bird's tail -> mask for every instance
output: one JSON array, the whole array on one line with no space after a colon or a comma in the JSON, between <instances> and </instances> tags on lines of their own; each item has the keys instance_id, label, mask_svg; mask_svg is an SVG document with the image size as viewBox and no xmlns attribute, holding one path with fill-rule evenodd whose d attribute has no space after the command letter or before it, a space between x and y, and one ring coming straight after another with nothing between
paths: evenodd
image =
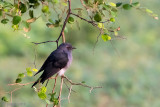
<instances>
[{"instance_id":1,"label":"bird's tail","mask_svg":"<svg viewBox=\"0 0 160 107\"><path fill-rule=\"evenodd\" d=\"M31 89L32 88L38 83L43 83L42 79L40 78L32 85Z\"/></svg>"}]
</instances>

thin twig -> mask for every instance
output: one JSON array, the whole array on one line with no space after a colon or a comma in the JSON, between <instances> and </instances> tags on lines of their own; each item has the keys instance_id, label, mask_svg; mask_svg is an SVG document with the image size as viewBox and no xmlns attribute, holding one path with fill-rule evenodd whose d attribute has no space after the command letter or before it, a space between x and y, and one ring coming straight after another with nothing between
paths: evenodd
<instances>
[{"instance_id":1,"label":"thin twig","mask_svg":"<svg viewBox=\"0 0 160 107\"><path fill-rule=\"evenodd\" d=\"M11 97L10 98L12 104L12 98L13 92L14 92L22 88L23 87L18 87L20 88L17 88L11 91L10 93Z\"/></svg>"},{"instance_id":2,"label":"thin twig","mask_svg":"<svg viewBox=\"0 0 160 107\"><path fill-rule=\"evenodd\" d=\"M101 29L99 35L98 34L97 39L94 45L93 49L93 53L94 55L94 51L99 39L99 38L103 33L103 29Z\"/></svg>"},{"instance_id":3,"label":"thin twig","mask_svg":"<svg viewBox=\"0 0 160 107\"><path fill-rule=\"evenodd\" d=\"M54 86L52 92L53 94L56 86L56 82L58 75L58 73L55 77L55 81Z\"/></svg>"},{"instance_id":4,"label":"thin twig","mask_svg":"<svg viewBox=\"0 0 160 107\"><path fill-rule=\"evenodd\" d=\"M7 84L10 86L16 85L23 86L36 82L34 80L33 82L25 83L23 84L19 83Z\"/></svg>"},{"instance_id":5,"label":"thin twig","mask_svg":"<svg viewBox=\"0 0 160 107\"><path fill-rule=\"evenodd\" d=\"M84 3L83 0L80 0L81 3L84 8L85 6L86 11L88 8Z\"/></svg>"},{"instance_id":6,"label":"thin twig","mask_svg":"<svg viewBox=\"0 0 160 107\"><path fill-rule=\"evenodd\" d=\"M61 76L61 83L59 95L59 106L61 107L61 96L63 84L63 76Z\"/></svg>"},{"instance_id":7,"label":"thin twig","mask_svg":"<svg viewBox=\"0 0 160 107\"><path fill-rule=\"evenodd\" d=\"M68 6L69 10L68 8L68 13L65 20L61 31L59 36L56 41L57 41L57 44L59 40L62 35L62 34L64 31L66 25L71 13L71 0L68 0Z\"/></svg>"},{"instance_id":8,"label":"thin twig","mask_svg":"<svg viewBox=\"0 0 160 107\"><path fill-rule=\"evenodd\" d=\"M102 86L94 86L96 87L91 86L81 83L75 83L70 80L65 76L62 77L64 78L72 85L79 85L85 87L90 88L90 92L94 89L98 88L102 88Z\"/></svg>"},{"instance_id":9,"label":"thin twig","mask_svg":"<svg viewBox=\"0 0 160 107\"><path fill-rule=\"evenodd\" d=\"M68 101L70 104L70 97L72 90L72 85L71 85L68 96Z\"/></svg>"},{"instance_id":10,"label":"thin twig","mask_svg":"<svg viewBox=\"0 0 160 107\"><path fill-rule=\"evenodd\" d=\"M130 4L132 4L132 0L130 0Z\"/></svg>"},{"instance_id":11,"label":"thin twig","mask_svg":"<svg viewBox=\"0 0 160 107\"><path fill-rule=\"evenodd\" d=\"M38 42L40 43L32 42L32 43L36 45L44 43L53 42L57 42L55 41L47 41L43 42Z\"/></svg>"}]
</instances>

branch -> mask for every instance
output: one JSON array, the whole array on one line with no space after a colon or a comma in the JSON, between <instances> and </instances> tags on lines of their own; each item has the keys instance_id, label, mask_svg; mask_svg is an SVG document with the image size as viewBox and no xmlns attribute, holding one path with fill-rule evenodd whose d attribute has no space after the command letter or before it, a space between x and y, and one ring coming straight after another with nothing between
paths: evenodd
<instances>
[{"instance_id":1,"label":"branch","mask_svg":"<svg viewBox=\"0 0 160 107\"><path fill-rule=\"evenodd\" d=\"M81 17L82 16L76 15L78 14L70 13L73 15L81 19L82 20L83 20L91 24L96 27L98 26L96 25L98 24L94 23L94 21L90 21L86 19Z\"/></svg>"},{"instance_id":2,"label":"branch","mask_svg":"<svg viewBox=\"0 0 160 107\"><path fill-rule=\"evenodd\" d=\"M91 86L81 83L75 83L70 80L65 76L62 77L64 78L72 85L79 85L85 87L90 88L90 94L92 90L98 88L102 88L102 86L94 86L96 87Z\"/></svg>"},{"instance_id":3,"label":"branch","mask_svg":"<svg viewBox=\"0 0 160 107\"><path fill-rule=\"evenodd\" d=\"M61 31L59 36L56 41L57 41L57 44L59 40L62 35L62 34L64 31L66 24L71 13L71 0L68 0L68 6L69 10L68 8L68 13L65 20Z\"/></svg>"},{"instance_id":4,"label":"branch","mask_svg":"<svg viewBox=\"0 0 160 107\"><path fill-rule=\"evenodd\" d=\"M19 83L7 84L10 86L16 85L23 86L36 82L34 81L32 82L27 83L23 84Z\"/></svg>"},{"instance_id":5,"label":"branch","mask_svg":"<svg viewBox=\"0 0 160 107\"><path fill-rule=\"evenodd\" d=\"M85 6L86 11L88 8L84 3L83 0L80 0L81 3L84 8Z\"/></svg>"}]
</instances>

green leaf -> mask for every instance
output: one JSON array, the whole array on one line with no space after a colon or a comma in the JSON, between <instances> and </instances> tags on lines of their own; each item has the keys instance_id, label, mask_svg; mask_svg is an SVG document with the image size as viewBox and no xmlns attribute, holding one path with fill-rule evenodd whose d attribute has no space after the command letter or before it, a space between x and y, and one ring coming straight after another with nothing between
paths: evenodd
<instances>
[{"instance_id":1,"label":"green leaf","mask_svg":"<svg viewBox=\"0 0 160 107\"><path fill-rule=\"evenodd\" d=\"M114 18L110 18L111 23L112 22L115 22L115 19Z\"/></svg>"},{"instance_id":2,"label":"green leaf","mask_svg":"<svg viewBox=\"0 0 160 107\"><path fill-rule=\"evenodd\" d=\"M1 8L0 11L0 16L2 16L3 12Z\"/></svg>"},{"instance_id":3,"label":"green leaf","mask_svg":"<svg viewBox=\"0 0 160 107\"><path fill-rule=\"evenodd\" d=\"M33 72L31 71L27 71L27 75L29 76L33 76Z\"/></svg>"},{"instance_id":4,"label":"green leaf","mask_svg":"<svg viewBox=\"0 0 160 107\"><path fill-rule=\"evenodd\" d=\"M29 10L29 15L32 19L34 17L33 10Z\"/></svg>"},{"instance_id":5,"label":"green leaf","mask_svg":"<svg viewBox=\"0 0 160 107\"><path fill-rule=\"evenodd\" d=\"M123 7L123 9L128 10L130 10L132 7L132 5L128 4L124 4Z\"/></svg>"},{"instance_id":6,"label":"green leaf","mask_svg":"<svg viewBox=\"0 0 160 107\"><path fill-rule=\"evenodd\" d=\"M111 11L110 13L112 17L116 17L117 16L117 12Z\"/></svg>"},{"instance_id":7,"label":"green leaf","mask_svg":"<svg viewBox=\"0 0 160 107\"><path fill-rule=\"evenodd\" d=\"M74 18L73 17L69 17L68 19L68 23L72 24L73 22L74 24Z\"/></svg>"},{"instance_id":8,"label":"green leaf","mask_svg":"<svg viewBox=\"0 0 160 107\"><path fill-rule=\"evenodd\" d=\"M26 5L21 2L20 3L19 9L21 10L21 13L25 13L27 10L27 9Z\"/></svg>"},{"instance_id":9,"label":"green leaf","mask_svg":"<svg viewBox=\"0 0 160 107\"><path fill-rule=\"evenodd\" d=\"M146 9L146 12L149 13L153 13L153 11L149 9Z\"/></svg>"},{"instance_id":10,"label":"green leaf","mask_svg":"<svg viewBox=\"0 0 160 107\"><path fill-rule=\"evenodd\" d=\"M102 38L104 41L105 42L112 39L111 38L108 34L104 34L103 33Z\"/></svg>"},{"instance_id":11,"label":"green leaf","mask_svg":"<svg viewBox=\"0 0 160 107\"><path fill-rule=\"evenodd\" d=\"M40 92L45 93L47 90L48 89L44 86L43 86L40 91Z\"/></svg>"},{"instance_id":12,"label":"green leaf","mask_svg":"<svg viewBox=\"0 0 160 107\"><path fill-rule=\"evenodd\" d=\"M19 83L23 81L22 80L21 78L17 78L15 82L15 83Z\"/></svg>"},{"instance_id":13,"label":"green leaf","mask_svg":"<svg viewBox=\"0 0 160 107\"><path fill-rule=\"evenodd\" d=\"M31 71L31 67L30 67L26 68L27 73L29 71Z\"/></svg>"},{"instance_id":14,"label":"green leaf","mask_svg":"<svg viewBox=\"0 0 160 107\"><path fill-rule=\"evenodd\" d=\"M49 11L49 7L45 5L45 6L42 7L42 12L44 13L48 13Z\"/></svg>"},{"instance_id":15,"label":"green leaf","mask_svg":"<svg viewBox=\"0 0 160 107\"><path fill-rule=\"evenodd\" d=\"M20 23L21 19L21 17L19 16L14 16L12 22L15 26L16 25Z\"/></svg>"},{"instance_id":16,"label":"green leaf","mask_svg":"<svg viewBox=\"0 0 160 107\"><path fill-rule=\"evenodd\" d=\"M56 92L48 94L51 96L50 101L53 102L54 102L55 97L54 99L54 97L56 93Z\"/></svg>"},{"instance_id":17,"label":"green leaf","mask_svg":"<svg viewBox=\"0 0 160 107\"><path fill-rule=\"evenodd\" d=\"M111 10L112 7L109 5L104 4L103 7L103 8L107 10Z\"/></svg>"},{"instance_id":18,"label":"green leaf","mask_svg":"<svg viewBox=\"0 0 160 107\"><path fill-rule=\"evenodd\" d=\"M14 30L18 30L19 26L20 25L12 25L12 27Z\"/></svg>"},{"instance_id":19,"label":"green leaf","mask_svg":"<svg viewBox=\"0 0 160 107\"><path fill-rule=\"evenodd\" d=\"M96 22L100 22L102 19L101 14L98 12L97 12L94 17L94 19Z\"/></svg>"},{"instance_id":20,"label":"green leaf","mask_svg":"<svg viewBox=\"0 0 160 107\"><path fill-rule=\"evenodd\" d=\"M85 84L87 82L83 81L81 83Z\"/></svg>"},{"instance_id":21,"label":"green leaf","mask_svg":"<svg viewBox=\"0 0 160 107\"><path fill-rule=\"evenodd\" d=\"M115 7L116 7L116 4L112 2L109 2L109 5Z\"/></svg>"},{"instance_id":22,"label":"green leaf","mask_svg":"<svg viewBox=\"0 0 160 107\"><path fill-rule=\"evenodd\" d=\"M116 7L120 7L122 4L123 3L120 2L116 3Z\"/></svg>"},{"instance_id":23,"label":"green leaf","mask_svg":"<svg viewBox=\"0 0 160 107\"><path fill-rule=\"evenodd\" d=\"M58 98L54 98L54 102L53 100L54 105L58 105L59 101Z\"/></svg>"},{"instance_id":24,"label":"green leaf","mask_svg":"<svg viewBox=\"0 0 160 107\"><path fill-rule=\"evenodd\" d=\"M135 7L139 7L140 5L140 3L139 2L135 2L135 3L130 4Z\"/></svg>"},{"instance_id":25,"label":"green leaf","mask_svg":"<svg viewBox=\"0 0 160 107\"><path fill-rule=\"evenodd\" d=\"M9 102L8 98L4 96L0 99L5 102Z\"/></svg>"},{"instance_id":26,"label":"green leaf","mask_svg":"<svg viewBox=\"0 0 160 107\"><path fill-rule=\"evenodd\" d=\"M7 24L9 20L10 19L2 19L1 22L3 24Z\"/></svg>"},{"instance_id":27,"label":"green leaf","mask_svg":"<svg viewBox=\"0 0 160 107\"><path fill-rule=\"evenodd\" d=\"M24 78L25 77L24 73L20 73L18 76L18 78Z\"/></svg>"},{"instance_id":28,"label":"green leaf","mask_svg":"<svg viewBox=\"0 0 160 107\"><path fill-rule=\"evenodd\" d=\"M38 94L39 98L43 100L47 98L46 94L42 92L38 92Z\"/></svg>"},{"instance_id":29,"label":"green leaf","mask_svg":"<svg viewBox=\"0 0 160 107\"><path fill-rule=\"evenodd\" d=\"M104 26L104 24L102 23L98 23L98 27L104 29L105 29Z\"/></svg>"}]
</instances>

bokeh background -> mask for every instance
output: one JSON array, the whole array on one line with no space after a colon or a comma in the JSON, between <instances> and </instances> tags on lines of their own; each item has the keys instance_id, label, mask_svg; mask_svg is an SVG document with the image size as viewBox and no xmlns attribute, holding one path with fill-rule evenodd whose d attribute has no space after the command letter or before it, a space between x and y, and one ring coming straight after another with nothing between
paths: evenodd
<instances>
[{"instance_id":1,"label":"bokeh background","mask_svg":"<svg viewBox=\"0 0 160 107\"><path fill-rule=\"evenodd\" d=\"M80 30L74 25L68 25L68 33L66 33L66 41L72 43L77 49L73 51L73 57L74 59L72 65L65 74L70 79L75 82L85 81L87 85L96 86L103 86L103 88L94 90L89 94L89 89L79 86L73 86L73 90L77 91L71 93L70 102L69 104L67 98L69 92L65 85L63 85L62 102L62 107L152 107L160 107L160 61L160 45L159 47L160 39L159 33L160 27L160 22L154 19L146 14L134 9L129 11L121 10L117 19L115 20L119 23L112 25L116 26L120 25L121 29L118 33L128 39L126 40L114 40L112 42L104 42L100 37L93 54L93 48L97 37L99 33L95 28L80 20ZM39 18L32 26L32 30L26 35L31 38L26 38L22 31L15 31L9 26L0 24L0 97L4 96L10 97L10 95L4 93L12 90L19 86L8 86L7 84L14 82L18 74L24 72L27 67L34 67L35 48L37 56L36 63L38 69L47 57L56 47L55 43L42 44L35 47L31 42L37 42L49 40L55 40L59 34L60 29L55 28L51 29L46 27L42 18ZM46 103L45 101L39 99L37 95L31 87L31 85L28 85L23 88L13 93L13 103L18 103L22 105L17 105L14 107L44 107ZM160 0L140 0L141 5L147 7L160 15ZM26 77L23 79L23 83L34 81L39 77L39 75L35 77ZM52 89L54 80L51 80L48 85L48 94ZM56 88L57 94L59 91L59 84ZM5 106L5 104L0 101L0 106Z\"/></svg>"}]
</instances>

